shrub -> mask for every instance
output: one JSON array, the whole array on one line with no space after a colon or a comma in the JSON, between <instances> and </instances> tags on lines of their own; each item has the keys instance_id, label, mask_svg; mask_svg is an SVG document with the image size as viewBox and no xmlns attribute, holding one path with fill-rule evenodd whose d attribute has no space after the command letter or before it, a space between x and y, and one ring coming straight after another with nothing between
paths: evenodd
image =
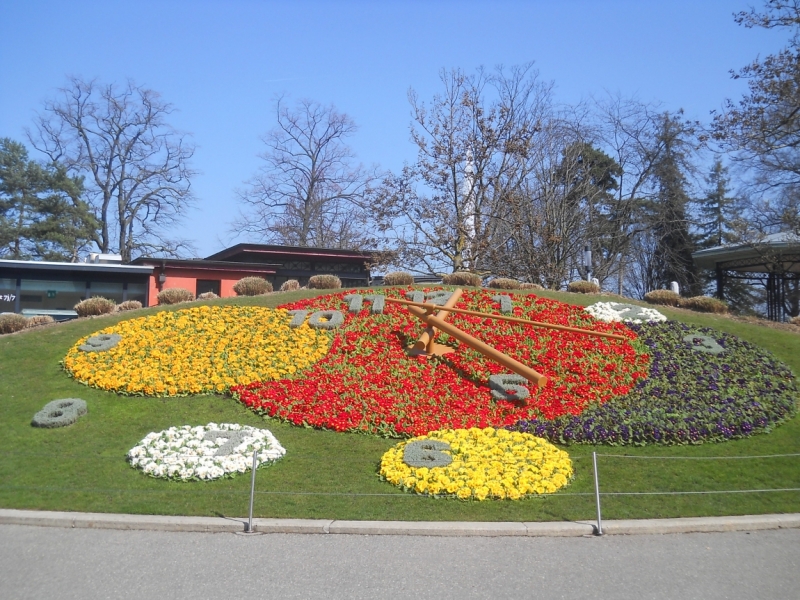
<instances>
[{"instance_id":1,"label":"shrub","mask_svg":"<svg viewBox=\"0 0 800 600\"><path fill-rule=\"evenodd\" d=\"M325 274L321 275L317 275L310 277L308 284L308 289L338 289L342 287L341 280L337 276L329 274Z\"/></svg>"},{"instance_id":2,"label":"shrub","mask_svg":"<svg viewBox=\"0 0 800 600\"><path fill-rule=\"evenodd\" d=\"M790 319L789 318L789 323L793 325L800 326L800 316L797 316Z\"/></svg>"},{"instance_id":3,"label":"shrub","mask_svg":"<svg viewBox=\"0 0 800 600\"><path fill-rule=\"evenodd\" d=\"M184 302L188 302L194 300L194 295L190 291L183 288L167 288L158 293L157 298L158 305L167 305L176 304Z\"/></svg>"},{"instance_id":4,"label":"shrub","mask_svg":"<svg viewBox=\"0 0 800 600\"><path fill-rule=\"evenodd\" d=\"M524 282L526 283L520 283L520 289L523 290L544 290L544 287L539 284L535 283Z\"/></svg>"},{"instance_id":5,"label":"shrub","mask_svg":"<svg viewBox=\"0 0 800 600\"><path fill-rule=\"evenodd\" d=\"M718 299L705 296L698 296L680 300L680 307L696 311L723 314L728 312L728 308L726 303Z\"/></svg>"},{"instance_id":6,"label":"shrub","mask_svg":"<svg viewBox=\"0 0 800 600\"><path fill-rule=\"evenodd\" d=\"M20 314L10 313L0 314L0 334L7 334L16 332L25 329L28 323L28 319Z\"/></svg>"},{"instance_id":7,"label":"shrub","mask_svg":"<svg viewBox=\"0 0 800 600\"><path fill-rule=\"evenodd\" d=\"M35 315L27 319L27 327L30 328L55 322L55 320L52 316L48 315Z\"/></svg>"},{"instance_id":8,"label":"shrub","mask_svg":"<svg viewBox=\"0 0 800 600\"><path fill-rule=\"evenodd\" d=\"M588 294L595 294L600 292L600 287L596 284L590 281L582 280L578 280L569 283L567 287L568 292Z\"/></svg>"},{"instance_id":9,"label":"shrub","mask_svg":"<svg viewBox=\"0 0 800 600\"><path fill-rule=\"evenodd\" d=\"M661 305L677 307L681 304L681 300L680 295L670 290L654 290L645 294L644 300L649 303Z\"/></svg>"},{"instance_id":10,"label":"shrub","mask_svg":"<svg viewBox=\"0 0 800 600\"><path fill-rule=\"evenodd\" d=\"M235 283L233 289L237 296L256 296L265 294L273 291L273 286L263 278L259 277L245 277Z\"/></svg>"},{"instance_id":11,"label":"shrub","mask_svg":"<svg viewBox=\"0 0 800 600\"><path fill-rule=\"evenodd\" d=\"M294 279L290 279L285 282L281 285L280 290L282 292L294 291L300 289L300 285L298 281Z\"/></svg>"},{"instance_id":12,"label":"shrub","mask_svg":"<svg viewBox=\"0 0 800 600\"><path fill-rule=\"evenodd\" d=\"M74 308L79 317L95 316L112 313L116 306L114 301L98 296L83 300L74 306Z\"/></svg>"},{"instance_id":13,"label":"shrub","mask_svg":"<svg viewBox=\"0 0 800 600\"><path fill-rule=\"evenodd\" d=\"M412 285L414 282L414 278L410 273L398 271L396 272L391 272L386 274L383 279L385 285L389 286L404 285Z\"/></svg>"},{"instance_id":14,"label":"shrub","mask_svg":"<svg viewBox=\"0 0 800 600\"><path fill-rule=\"evenodd\" d=\"M441 277L444 285L463 285L475 287L481 287L482 281L481 277L474 273L462 271L458 271L450 274L446 274Z\"/></svg>"},{"instance_id":15,"label":"shrub","mask_svg":"<svg viewBox=\"0 0 800 600\"><path fill-rule=\"evenodd\" d=\"M121 312L131 310L137 310L142 308L143 306L141 302L134 300L127 300L116 306L116 311Z\"/></svg>"},{"instance_id":16,"label":"shrub","mask_svg":"<svg viewBox=\"0 0 800 600\"><path fill-rule=\"evenodd\" d=\"M215 293L210 291L208 292L204 292L197 296L197 300L207 300L216 299L220 297Z\"/></svg>"},{"instance_id":17,"label":"shrub","mask_svg":"<svg viewBox=\"0 0 800 600\"><path fill-rule=\"evenodd\" d=\"M492 279L488 284L487 287L495 289L514 290L521 289L522 283L514 279L508 278L498 278L500 277Z\"/></svg>"}]
</instances>

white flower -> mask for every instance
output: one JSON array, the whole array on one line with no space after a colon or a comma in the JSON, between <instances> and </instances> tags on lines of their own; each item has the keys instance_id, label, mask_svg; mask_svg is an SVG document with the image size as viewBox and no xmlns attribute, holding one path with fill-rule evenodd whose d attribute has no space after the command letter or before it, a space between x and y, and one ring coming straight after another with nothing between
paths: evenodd
<instances>
[{"instance_id":1,"label":"white flower","mask_svg":"<svg viewBox=\"0 0 800 600\"><path fill-rule=\"evenodd\" d=\"M154 477L164 477L186 481L193 478L204 480L214 479L235 473L243 473L252 467L252 456L256 453L257 465L273 462L285 454L285 450L270 431L237 424L210 423L205 426L192 426L172 427L164 431L150 433L128 452L127 458L132 466L142 469L145 473ZM242 432L241 443L222 456L216 456L216 452L227 442L226 431ZM220 432L213 440L205 439L207 432Z\"/></svg>"},{"instance_id":2,"label":"white flower","mask_svg":"<svg viewBox=\"0 0 800 600\"><path fill-rule=\"evenodd\" d=\"M667 317L655 309L648 308L630 304L611 302L598 302L583 309L597 319L608 322L623 321L636 323L649 322L657 322L666 321Z\"/></svg>"}]
</instances>

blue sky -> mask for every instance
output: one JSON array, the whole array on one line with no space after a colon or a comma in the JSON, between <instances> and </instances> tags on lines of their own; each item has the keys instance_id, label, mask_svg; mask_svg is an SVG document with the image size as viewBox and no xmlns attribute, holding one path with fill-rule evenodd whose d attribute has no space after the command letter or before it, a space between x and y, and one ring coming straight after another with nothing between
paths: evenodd
<instances>
[{"instance_id":1,"label":"blue sky","mask_svg":"<svg viewBox=\"0 0 800 600\"><path fill-rule=\"evenodd\" d=\"M651 0L411 1L272 2L252 0L64 1L0 0L0 136L25 141L24 129L31 126L36 112L70 74L110 82L130 79L157 91L178 109L169 122L178 129L192 133L198 148L192 165L202 173L192 181L197 203L177 235L194 241L198 257L214 253L231 243L227 224L238 212L235 190L259 168L260 136L274 126L271 101L278 92L332 104L355 119L360 131L349 142L362 162L396 170L416 156L409 139L408 88L413 88L425 101L440 91L439 69L508 66L534 61L542 79L555 82L555 100L568 104L607 91L663 103L664 110L684 109L688 117L704 120L727 97L739 99L746 84L730 79L729 71L784 46L787 36L781 32L745 29L734 22L732 14L753 4L736 0Z\"/></svg>"}]
</instances>

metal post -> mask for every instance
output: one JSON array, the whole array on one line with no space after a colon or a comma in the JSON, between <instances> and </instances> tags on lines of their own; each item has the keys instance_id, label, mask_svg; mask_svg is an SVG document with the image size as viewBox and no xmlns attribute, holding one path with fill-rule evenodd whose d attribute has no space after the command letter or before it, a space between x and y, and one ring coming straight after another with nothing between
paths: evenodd
<instances>
[{"instance_id":1,"label":"metal post","mask_svg":"<svg viewBox=\"0 0 800 600\"><path fill-rule=\"evenodd\" d=\"M252 467L251 484L251 490L249 508L249 515L248 524L246 530L247 533L254 533L252 523L255 482L257 463L257 450L254 450L253 457Z\"/></svg>"},{"instance_id":2,"label":"metal post","mask_svg":"<svg viewBox=\"0 0 800 600\"><path fill-rule=\"evenodd\" d=\"M596 456L596 452L593 452L593 463L594 477L595 491L597 515L597 535L599 536L603 535L602 526L600 497L598 472Z\"/></svg>"}]
</instances>

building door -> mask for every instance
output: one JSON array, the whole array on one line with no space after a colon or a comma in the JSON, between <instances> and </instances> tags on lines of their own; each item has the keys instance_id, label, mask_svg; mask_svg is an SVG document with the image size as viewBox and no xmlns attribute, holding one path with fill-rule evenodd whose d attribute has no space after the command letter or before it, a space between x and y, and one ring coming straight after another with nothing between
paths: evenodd
<instances>
[{"instance_id":1,"label":"building door","mask_svg":"<svg viewBox=\"0 0 800 600\"><path fill-rule=\"evenodd\" d=\"M220 296L221 284L221 280L206 280L198 279L196 282L196 297L203 293L212 292L218 296Z\"/></svg>"}]
</instances>

